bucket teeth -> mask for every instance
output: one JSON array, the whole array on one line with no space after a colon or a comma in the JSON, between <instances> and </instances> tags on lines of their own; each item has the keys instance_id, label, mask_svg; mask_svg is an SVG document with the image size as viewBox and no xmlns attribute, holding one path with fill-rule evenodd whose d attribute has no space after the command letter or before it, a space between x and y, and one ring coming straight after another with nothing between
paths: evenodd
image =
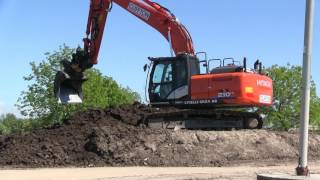
<instances>
[{"instance_id":1,"label":"bucket teeth","mask_svg":"<svg viewBox=\"0 0 320 180\"><path fill-rule=\"evenodd\" d=\"M77 76L71 76L74 74L69 74L63 71L58 71L55 78L54 85L54 94L58 101L58 103L67 104L71 104L82 103L83 98L82 87L83 82L87 80L85 77L78 74Z\"/></svg>"},{"instance_id":2,"label":"bucket teeth","mask_svg":"<svg viewBox=\"0 0 320 180\"><path fill-rule=\"evenodd\" d=\"M61 103L65 104L76 103L82 103L83 97L82 90L82 86L83 82L87 80L83 72L87 69L91 68L94 65L90 63L88 53L87 53L79 47L74 54L73 53L71 61L67 60L63 60L60 62L63 67L63 71L58 71L55 77L54 86L54 95L60 104Z\"/></svg>"}]
</instances>

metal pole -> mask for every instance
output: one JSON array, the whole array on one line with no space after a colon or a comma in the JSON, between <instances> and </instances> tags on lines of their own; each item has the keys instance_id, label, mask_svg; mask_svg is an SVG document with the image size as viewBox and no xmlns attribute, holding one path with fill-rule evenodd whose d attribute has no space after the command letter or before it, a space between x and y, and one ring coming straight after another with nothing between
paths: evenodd
<instances>
[{"instance_id":1,"label":"metal pole","mask_svg":"<svg viewBox=\"0 0 320 180\"><path fill-rule=\"evenodd\" d=\"M304 43L303 64L303 88L301 102L301 106L300 133L300 137L299 144L300 142L299 155L299 164L296 169L297 175L304 176L309 175L309 170L307 164L308 158L307 160L308 154L308 141L309 119L310 96L311 62L312 47L313 33L313 29L314 7L314 0L307 0L306 3L305 31Z\"/></svg>"}]
</instances>

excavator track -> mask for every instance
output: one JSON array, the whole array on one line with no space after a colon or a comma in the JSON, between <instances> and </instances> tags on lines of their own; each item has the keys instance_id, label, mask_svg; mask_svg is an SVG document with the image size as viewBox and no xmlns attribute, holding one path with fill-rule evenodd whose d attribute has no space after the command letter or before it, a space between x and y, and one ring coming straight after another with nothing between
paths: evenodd
<instances>
[{"instance_id":1,"label":"excavator track","mask_svg":"<svg viewBox=\"0 0 320 180\"><path fill-rule=\"evenodd\" d=\"M216 110L208 109L186 109L170 112L157 112L150 114L145 117L145 124L152 128L161 128L172 129L176 128L187 129L246 129L261 129L263 125L263 118L259 114L251 112L247 112L231 110L214 109Z\"/></svg>"}]
</instances>

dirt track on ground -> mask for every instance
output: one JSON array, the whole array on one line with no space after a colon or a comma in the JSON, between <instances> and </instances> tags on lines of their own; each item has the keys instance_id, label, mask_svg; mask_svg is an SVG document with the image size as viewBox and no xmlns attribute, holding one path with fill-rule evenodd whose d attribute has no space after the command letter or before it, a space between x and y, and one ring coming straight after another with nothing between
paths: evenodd
<instances>
[{"instance_id":1,"label":"dirt track on ground","mask_svg":"<svg viewBox=\"0 0 320 180\"><path fill-rule=\"evenodd\" d=\"M298 135L285 132L279 132L263 130L223 131L189 131L183 130L177 131L160 129L160 130L151 129L137 125L142 121L145 114L156 110L137 104L133 106L124 106L117 108L99 109L76 113L73 117L66 121L65 124L46 129L41 129L26 133L7 136L0 136L0 167L81 167L122 166L199 166L232 166L246 162L264 161L268 165L274 165L278 162L297 160L297 152ZM310 142L309 155L310 159L316 159L320 157L320 135L310 134Z\"/></svg>"}]
</instances>

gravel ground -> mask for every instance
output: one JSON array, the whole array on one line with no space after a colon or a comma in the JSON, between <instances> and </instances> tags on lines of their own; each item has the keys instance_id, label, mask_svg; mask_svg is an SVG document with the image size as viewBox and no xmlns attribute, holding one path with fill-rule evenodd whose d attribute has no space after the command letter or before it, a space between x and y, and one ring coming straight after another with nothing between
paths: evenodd
<instances>
[{"instance_id":1,"label":"gravel ground","mask_svg":"<svg viewBox=\"0 0 320 180\"><path fill-rule=\"evenodd\" d=\"M293 163L284 164L277 166L263 166L262 163L259 163L261 167L258 167L250 165L233 167L208 167L196 168L192 167L164 168L137 167L115 168L84 168L42 169L14 170L0 170L0 180L57 180L55 179L64 180L255 180L258 174L265 173L279 173L294 174L294 170L297 164ZM312 173L320 173L320 162L313 162L309 164Z\"/></svg>"}]
</instances>

